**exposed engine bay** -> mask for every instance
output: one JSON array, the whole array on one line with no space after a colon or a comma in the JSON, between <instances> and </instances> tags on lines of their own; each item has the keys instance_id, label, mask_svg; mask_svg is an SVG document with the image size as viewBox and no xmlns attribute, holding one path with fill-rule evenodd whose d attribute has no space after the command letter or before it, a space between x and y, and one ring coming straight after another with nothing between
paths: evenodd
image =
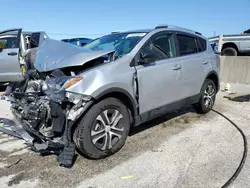
<instances>
[{"instance_id":1,"label":"exposed engine bay","mask_svg":"<svg viewBox=\"0 0 250 188\"><path fill-rule=\"evenodd\" d=\"M42 143L47 141L54 142L61 142L64 137L68 143L71 139L71 131L68 135L69 139L66 139L65 132L69 132L67 127L73 126L75 120L77 120L81 115L87 102L91 101L91 97L78 93L73 93L65 90L83 79L81 73L89 69L111 61L114 55L113 51L103 52L92 52L53 40L46 40L39 48L38 52L34 51L36 53L35 57L31 55L26 59L29 68L25 78L13 92L12 95L12 104L11 109L14 115L27 131L33 135ZM66 55L73 56L72 65L65 64L64 60ZM58 53L59 50L67 48L66 54ZM83 54L85 59L83 59L78 57ZM78 59L73 59L76 55ZM34 61L30 61L32 57ZM46 61L52 59L48 62Z\"/></svg>"},{"instance_id":2,"label":"exposed engine bay","mask_svg":"<svg viewBox=\"0 0 250 188\"><path fill-rule=\"evenodd\" d=\"M83 79L79 76L76 76L75 73L71 72L72 76L68 76L58 69L48 73L40 73L35 70L30 70L27 75L26 79L22 81L12 94L11 101L11 109L13 114L23 127L33 138L33 142L30 144L34 150L42 154L49 154L51 153L59 155L59 164L69 168L72 164L75 153L75 146L72 140L72 127L74 123L81 115L87 102L91 101L91 97L81 95L72 93L66 92L64 88L68 87L72 84Z\"/></svg>"},{"instance_id":3,"label":"exposed engine bay","mask_svg":"<svg viewBox=\"0 0 250 188\"><path fill-rule=\"evenodd\" d=\"M33 150L43 155L52 154L57 154L58 158L59 164L66 167L72 167L75 155L75 145L74 130L77 122L88 108L93 104L94 100L90 95L86 94L85 89L91 86L91 81L95 78L97 83L102 77L92 73L85 77L86 81L82 82L84 73L88 74L88 70L104 64L112 62L121 57L115 50L98 50L96 51L75 46L51 39L47 39L36 49L30 50L24 58L27 70L24 78L15 88L12 93L8 98L11 103L11 109L13 114L25 132L25 137L19 135L15 137L23 138L30 146ZM0 131L8 133L0 127ZM9 133L15 136L17 134Z\"/></svg>"}]
</instances>

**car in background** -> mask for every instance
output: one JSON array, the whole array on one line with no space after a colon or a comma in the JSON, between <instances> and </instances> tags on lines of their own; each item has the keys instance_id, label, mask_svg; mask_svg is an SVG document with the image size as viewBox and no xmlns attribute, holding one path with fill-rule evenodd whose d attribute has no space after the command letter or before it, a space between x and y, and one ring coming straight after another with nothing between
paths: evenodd
<instances>
[{"instance_id":1,"label":"car in background","mask_svg":"<svg viewBox=\"0 0 250 188\"><path fill-rule=\"evenodd\" d=\"M0 71L0 84L2 85L7 83L8 82L17 82L22 80L25 69L24 57L28 52L31 49L36 48L48 37L46 33L42 31L38 32L25 32L21 30L23 29L7 29L9 30L0 31L0 62L1 66ZM22 74L20 71L20 67L23 72Z\"/></svg>"},{"instance_id":2,"label":"car in background","mask_svg":"<svg viewBox=\"0 0 250 188\"><path fill-rule=\"evenodd\" d=\"M69 43L75 45L80 46L84 46L92 41L92 39L86 38L73 38L69 39L62 39L61 41Z\"/></svg>"},{"instance_id":3,"label":"car in background","mask_svg":"<svg viewBox=\"0 0 250 188\"><path fill-rule=\"evenodd\" d=\"M223 56L237 56L243 54L250 54L250 34L246 33L243 34L224 35L221 35L208 38L210 44L215 52L220 54Z\"/></svg>"}]
</instances>

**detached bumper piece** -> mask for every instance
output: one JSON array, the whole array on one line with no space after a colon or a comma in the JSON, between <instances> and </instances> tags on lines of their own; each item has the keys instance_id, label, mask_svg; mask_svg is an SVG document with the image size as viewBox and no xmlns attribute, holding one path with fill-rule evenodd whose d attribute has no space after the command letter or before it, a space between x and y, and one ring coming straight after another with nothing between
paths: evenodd
<instances>
[{"instance_id":1,"label":"detached bumper piece","mask_svg":"<svg viewBox=\"0 0 250 188\"><path fill-rule=\"evenodd\" d=\"M15 122L6 118L0 118L0 132L2 132L17 138L25 140L26 142L30 144L31 143L34 141L34 138L29 135L22 127L23 126L19 126L15 124Z\"/></svg>"},{"instance_id":2,"label":"detached bumper piece","mask_svg":"<svg viewBox=\"0 0 250 188\"><path fill-rule=\"evenodd\" d=\"M20 139L23 139L30 148L33 151L38 153L43 156L54 154L58 156L57 161L58 161L60 166L68 168L72 167L74 162L75 156L75 148L76 150L75 144L68 141L61 140L57 142L48 140L44 141L31 132L30 131L30 130L26 131L21 125L17 125L14 121L4 118L0 118L0 132L7 134Z\"/></svg>"},{"instance_id":3,"label":"detached bumper piece","mask_svg":"<svg viewBox=\"0 0 250 188\"><path fill-rule=\"evenodd\" d=\"M66 146L65 145L62 151L58 156L58 161L60 166L68 168L72 167L73 164L76 157L75 153L76 147L74 143L71 143Z\"/></svg>"}]
</instances>

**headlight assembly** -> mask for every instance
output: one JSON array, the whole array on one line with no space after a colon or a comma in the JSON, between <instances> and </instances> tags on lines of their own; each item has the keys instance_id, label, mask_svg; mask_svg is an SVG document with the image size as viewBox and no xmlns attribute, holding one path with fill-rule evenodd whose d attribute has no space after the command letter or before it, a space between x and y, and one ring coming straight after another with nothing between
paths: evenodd
<instances>
[{"instance_id":1,"label":"headlight assembly","mask_svg":"<svg viewBox=\"0 0 250 188\"><path fill-rule=\"evenodd\" d=\"M77 83L83 79L83 77L79 76L77 77L72 78L65 83L64 88L65 89L66 89Z\"/></svg>"}]
</instances>

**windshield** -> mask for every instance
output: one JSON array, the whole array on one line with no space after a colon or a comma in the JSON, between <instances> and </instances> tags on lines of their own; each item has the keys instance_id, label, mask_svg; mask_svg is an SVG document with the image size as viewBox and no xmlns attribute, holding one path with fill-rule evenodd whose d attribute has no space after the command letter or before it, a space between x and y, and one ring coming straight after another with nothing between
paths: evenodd
<instances>
[{"instance_id":1,"label":"windshield","mask_svg":"<svg viewBox=\"0 0 250 188\"><path fill-rule=\"evenodd\" d=\"M116 52L116 56L120 57L130 52L136 45L146 34L147 33L117 33L115 34L107 35L99 38L84 46L85 49L96 50L115 50Z\"/></svg>"}]
</instances>

